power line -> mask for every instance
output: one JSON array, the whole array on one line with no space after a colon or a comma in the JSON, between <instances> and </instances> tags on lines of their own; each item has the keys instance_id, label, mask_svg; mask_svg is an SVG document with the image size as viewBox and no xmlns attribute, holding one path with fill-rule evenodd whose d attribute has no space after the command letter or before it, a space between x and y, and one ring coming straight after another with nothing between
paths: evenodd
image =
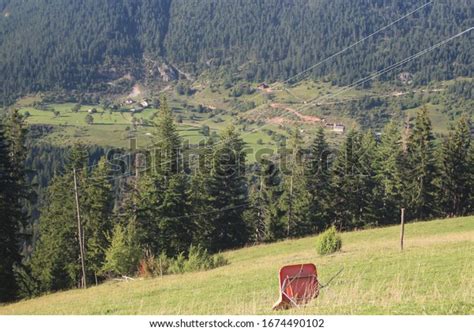
<instances>
[{"instance_id":1,"label":"power line","mask_svg":"<svg viewBox=\"0 0 474 331\"><path fill-rule=\"evenodd\" d=\"M389 72L394 70L403 65L442 46L451 41L471 31L474 27L471 27L457 34L445 39L438 43L427 48L396 63L378 71L355 82L347 86L340 89L335 93L325 96L315 98L308 100L304 106L297 110L301 110L306 108L312 105L314 105L315 101L327 98L331 98L352 89L357 86L365 83L371 80Z\"/></svg>"},{"instance_id":2,"label":"power line","mask_svg":"<svg viewBox=\"0 0 474 331\"><path fill-rule=\"evenodd\" d=\"M250 203L247 203L243 204L235 206L223 208L220 209L207 212L193 214L180 216L174 217L169 217L166 219L177 219L191 217L197 216L208 215L217 213L225 211L233 210L245 207L249 205L250 205Z\"/></svg>"},{"instance_id":3,"label":"power line","mask_svg":"<svg viewBox=\"0 0 474 331\"><path fill-rule=\"evenodd\" d=\"M327 97L333 97L349 90L357 86L382 75L394 70L399 67L423 55L428 53L465 34L473 30L474 26L469 28L442 41L406 58L405 59L387 67L361 79L341 89L337 92ZM250 204L250 203L224 208L217 210L202 213L173 217L168 218L170 219L177 219L189 217L205 215L241 208ZM309 106L321 98L317 98L315 99L309 100L310 104L305 104L300 110ZM110 178L117 178L117 176L112 175L108 176L91 178L88 179ZM77 205L78 219L78 225L80 229L80 223L79 208ZM74 168L73 172L74 176L75 186L77 185L76 180L76 172ZM217 143L212 145L213 146L223 143L223 140ZM81 241L81 232L79 229L79 241ZM128 177L132 175L128 174L119 177L127 176ZM77 199L77 187L76 190L76 201ZM84 276L84 287L86 286ZM167 161L163 164L169 163ZM260 126L259 130L262 130Z\"/></svg>"},{"instance_id":4,"label":"power line","mask_svg":"<svg viewBox=\"0 0 474 331\"><path fill-rule=\"evenodd\" d=\"M471 27L463 31L446 39L419 52L406 58L401 61L389 66L344 87L340 89L336 92L332 94L324 96L311 99L305 102L305 105L295 110L299 111L303 110L315 104L315 102L319 100L328 98L332 98L343 93L352 89L364 83L389 72L394 70L399 67L423 55L428 53L461 36L469 32L474 29L474 27ZM253 133L260 130L269 124L266 124L242 135L241 134L241 138L245 136ZM105 178L113 178L128 177L130 174L125 174L117 177L113 175L100 177L95 177L96 179ZM214 147L221 144L226 143L222 140L218 142L209 146L210 147ZM172 161L168 161L161 164L164 165Z\"/></svg>"},{"instance_id":5,"label":"power line","mask_svg":"<svg viewBox=\"0 0 474 331\"><path fill-rule=\"evenodd\" d=\"M282 82L277 82L270 85L270 87L275 87L280 84L283 84L283 90L295 98L300 100L302 99L296 96L284 86L286 84L293 79L303 75L324 63L332 59L337 56L342 54L354 47L370 38L394 25L399 22L426 7L434 3L434 0L432 0L419 7L386 25L380 28L374 32L366 36L350 45L339 51L329 56L306 69L290 77ZM252 99L256 97L255 95Z\"/></svg>"},{"instance_id":6,"label":"power line","mask_svg":"<svg viewBox=\"0 0 474 331\"><path fill-rule=\"evenodd\" d=\"M368 39L392 26L401 21L409 16L434 3L434 1L430 1L415 9L406 14L392 22L386 25L367 36L350 45L339 51L322 60L308 68L289 78L282 83L285 84L291 80L302 75L337 56L345 52ZM361 83L358 81L348 86L334 94L332 96L338 95L348 90L353 88L353 84L356 86L365 82L365 81ZM290 91L286 87L282 87L287 93L296 98L302 100L302 99L296 96ZM253 133L261 129L263 127L259 127L244 134L242 137ZM302 109L306 108L313 103L315 99L305 101L305 104L310 101L310 104L303 107ZM212 147L216 146L224 142L220 141L212 145ZM369 80L379 76L383 74L382 72L380 75L369 78L363 78ZM279 84L275 83L271 85ZM424 55L422 54L417 56ZM262 126L265 127L266 125Z\"/></svg>"},{"instance_id":7,"label":"power line","mask_svg":"<svg viewBox=\"0 0 474 331\"><path fill-rule=\"evenodd\" d=\"M410 12L401 17L387 25L379 29L365 37L356 42L337 52L324 59L304 70L292 76L284 81L283 84L285 84L297 77L298 77L310 71L324 63L341 54L361 43L379 33L385 30L411 15L432 4L435 1L430 1Z\"/></svg>"},{"instance_id":8,"label":"power line","mask_svg":"<svg viewBox=\"0 0 474 331\"><path fill-rule=\"evenodd\" d=\"M394 70L399 67L435 49L440 47L449 42L471 31L474 27L471 27L438 43L426 49L408 57L401 61L395 64L389 66L365 77L340 89L336 92L332 94L325 96L308 100L306 104L295 110L299 111L313 105L315 101L326 98L331 98L350 90L357 86L389 72ZM260 130L269 125L268 123L251 131L241 135L241 138ZM220 141L210 146L212 147L226 142Z\"/></svg>"}]
</instances>

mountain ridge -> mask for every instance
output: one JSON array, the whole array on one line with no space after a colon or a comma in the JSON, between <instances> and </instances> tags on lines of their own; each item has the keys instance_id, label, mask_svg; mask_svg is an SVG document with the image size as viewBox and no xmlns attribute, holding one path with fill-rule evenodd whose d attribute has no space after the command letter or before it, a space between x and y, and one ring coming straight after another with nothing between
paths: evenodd
<instances>
[{"instance_id":1,"label":"mountain ridge","mask_svg":"<svg viewBox=\"0 0 474 331\"><path fill-rule=\"evenodd\" d=\"M91 0L57 0L21 1L1 0L0 5L2 15L0 21L0 69L6 79L2 83L3 98L52 89L107 90L107 82L128 74L142 81L159 81L160 77L151 75L145 64L144 58L179 67L184 71L198 75L204 71L225 68L226 74L251 81L273 81L286 79L308 68L316 62L327 57L424 5L427 1L373 0L346 1L276 0L253 1L241 0L226 2L211 0L198 1L168 0L125 0L96 2ZM311 78L324 78L338 84L346 84L407 57L473 24L474 8L465 0L444 0L431 3L387 29L311 71ZM405 66L405 70L414 74L414 83L424 84L430 81L472 75L472 49L468 43L473 38L470 34Z\"/></svg>"}]
</instances>

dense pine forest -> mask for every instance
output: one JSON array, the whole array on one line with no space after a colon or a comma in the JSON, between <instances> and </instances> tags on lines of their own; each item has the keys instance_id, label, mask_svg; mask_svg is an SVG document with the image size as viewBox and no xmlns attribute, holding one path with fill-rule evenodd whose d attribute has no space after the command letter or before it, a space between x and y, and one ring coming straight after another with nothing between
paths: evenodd
<instances>
[{"instance_id":1,"label":"dense pine forest","mask_svg":"<svg viewBox=\"0 0 474 331\"><path fill-rule=\"evenodd\" d=\"M322 129L314 136L310 145L303 145L297 129L287 146L250 164L246 160L245 146L240 133L230 126L215 141L211 138L204 144L196 148L183 145L166 100L162 100L159 116L154 121L155 132L153 144L149 149L133 151L126 157L118 156L119 162L100 150L93 152L84 146L77 145L65 152L65 162L58 165L50 184L43 194L38 227L32 226L28 212L34 196L28 166L25 144L26 135L22 117L14 110L2 122L1 133L0 203L2 219L1 278L3 300L100 282L109 277L147 272L150 262L157 257L171 266L165 272L185 272L188 261L203 258L209 262L198 267L210 268L226 261L214 261L208 254L238 247L317 233L333 225L341 231L398 223L401 209L405 207L409 221L466 215L474 213L474 147L472 143L471 122L464 116L442 140L435 140L426 109L421 109L412 128L394 120L386 126L379 137L370 131L351 130L337 148L328 144ZM83 280L78 257L83 254L85 262ZM34 249L27 250L20 256L20 247L33 245ZM79 210L82 224L79 229L76 221Z\"/></svg>"},{"instance_id":2,"label":"dense pine forest","mask_svg":"<svg viewBox=\"0 0 474 331\"><path fill-rule=\"evenodd\" d=\"M103 91L120 89L124 76L143 81L166 79L159 73L163 66L180 69L181 74L175 69L170 76L197 75L207 70L226 69L226 75L253 81L271 81L289 78L316 63L425 4L428 1L372 0L345 1L301 0L229 1L207 0L109 0L105 1L81 0L56 0L22 1L0 0L0 71L2 75L2 95L4 102L11 102L15 96L34 91L57 89L74 89ZM403 59L452 35L473 26L474 8L469 0L440 0L428 5L421 10L360 44L341 56L327 62L307 74L314 78L323 78L338 84L346 84ZM454 41L449 49L441 48L427 54L422 61L408 63L403 69L414 75L414 84L424 84L430 81L472 75L472 35ZM390 75L381 78L389 79Z\"/></svg>"},{"instance_id":3,"label":"dense pine forest","mask_svg":"<svg viewBox=\"0 0 474 331\"><path fill-rule=\"evenodd\" d=\"M408 1L398 0L103 0L0 0L0 71L1 75L0 144L0 303L66 289L85 287L119 277L153 276L216 268L229 262L219 253L230 249L317 234L330 228L346 231L398 224L402 207L406 221L474 215L474 153L473 132L472 31L450 41L449 47L437 47L385 75L352 86L356 90L337 100L341 86L355 82L474 26L474 7L471 0ZM124 149L123 137L136 144ZM98 139L90 144L80 140L91 137ZM255 131L262 135L245 141ZM272 90L274 82L284 87ZM187 140L198 135L199 142Z\"/></svg>"}]
</instances>

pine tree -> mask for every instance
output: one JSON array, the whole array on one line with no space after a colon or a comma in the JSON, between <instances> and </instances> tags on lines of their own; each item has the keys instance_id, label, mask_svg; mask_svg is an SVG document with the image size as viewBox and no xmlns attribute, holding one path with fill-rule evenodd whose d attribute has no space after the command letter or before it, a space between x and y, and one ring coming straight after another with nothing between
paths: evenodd
<instances>
[{"instance_id":1,"label":"pine tree","mask_svg":"<svg viewBox=\"0 0 474 331\"><path fill-rule=\"evenodd\" d=\"M184 175L184 166L181 159L182 147L182 142L177 131L171 111L164 97L160 103L160 112L155 124L152 157L152 171L145 175L143 180L138 183L137 220L138 232L143 239L142 244L152 249L153 253L158 254L164 252L169 256L175 256L182 252L186 252L191 242L192 235L190 222L187 216L187 179Z\"/></svg>"},{"instance_id":2,"label":"pine tree","mask_svg":"<svg viewBox=\"0 0 474 331\"><path fill-rule=\"evenodd\" d=\"M289 162L288 174L284 178L283 184L284 190L280 200L280 209L284 212L283 221L286 226L286 234L288 237L296 236L296 237L315 232L316 226L313 222L310 214L311 200L311 195L307 188L308 186L304 173L302 144L299 132L295 129L291 142L291 156Z\"/></svg>"},{"instance_id":3,"label":"pine tree","mask_svg":"<svg viewBox=\"0 0 474 331\"><path fill-rule=\"evenodd\" d=\"M182 170L182 161L181 156L182 150L182 142L177 131L173 118L172 111L168 105L166 98L163 98L160 103L160 107L159 114L155 122L153 122L155 129L153 135L153 156L152 171L154 175L164 177L165 181L171 174L175 174Z\"/></svg>"},{"instance_id":4,"label":"pine tree","mask_svg":"<svg viewBox=\"0 0 474 331\"><path fill-rule=\"evenodd\" d=\"M209 186L209 193L211 197L210 204L215 211L214 213L209 215L213 223L213 246L210 250L213 252L221 250L240 246L247 242L248 235L245 223L242 216L244 209L248 205L245 172L245 164L246 156L243 149L244 143L240 136L233 126L229 126L221 135L220 140L215 146L213 153L212 165Z\"/></svg>"},{"instance_id":5,"label":"pine tree","mask_svg":"<svg viewBox=\"0 0 474 331\"><path fill-rule=\"evenodd\" d=\"M442 160L441 201L443 204L445 212L448 216L459 216L466 215L472 211L473 207L470 200L474 190L474 184L473 180L474 176L474 168L470 153L472 149L470 126L469 120L464 116L451 131L446 139L442 147Z\"/></svg>"},{"instance_id":6,"label":"pine tree","mask_svg":"<svg viewBox=\"0 0 474 331\"><path fill-rule=\"evenodd\" d=\"M193 245L199 246L210 251L213 245L213 235L215 231L215 225L213 221L213 214L215 210L211 203L210 188L210 180L212 156L212 140L209 140L198 149L198 160L192 169L192 174L187 194L188 198L188 208L191 216L193 239L192 238Z\"/></svg>"},{"instance_id":7,"label":"pine tree","mask_svg":"<svg viewBox=\"0 0 474 331\"><path fill-rule=\"evenodd\" d=\"M380 145L378 147L375 162L376 178L378 183L377 192L377 198L379 205L377 216L378 224L392 224L398 222L400 210L403 206L403 182L402 178L403 164L403 157L402 140L400 127L393 121L386 125L382 133Z\"/></svg>"},{"instance_id":8,"label":"pine tree","mask_svg":"<svg viewBox=\"0 0 474 331\"><path fill-rule=\"evenodd\" d=\"M39 224L39 238L36 243L35 249L31 258L30 263L32 271L32 275L38 284L38 293L74 287L78 285L81 277L80 272L78 232L76 217L76 208L74 198L73 178L70 172L60 176L56 176L48 187L47 193L41 213Z\"/></svg>"},{"instance_id":9,"label":"pine tree","mask_svg":"<svg viewBox=\"0 0 474 331\"><path fill-rule=\"evenodd\" d=\"M310 147L310 158L306 168L306 181L308 186L308 190L311 195L311 208L310 213L312 218L312 222L315 224L316 230L320 231L325 229L329 224L332 212L331 209L331 173L329 159L331 152L326 141L323 128L319 128L315 138Z\"/></svg>"},{"instance_id":10,"label":"pine tree","mask_svg":"<svg viewBox=\"0 0 474 331\"><path fill-rule=\"evenodd\" d=\"M22 217L17 194L18 190L17 172L17 168L22 166L18 164L14 164L10 152L10 141L6 138L5 128L0 118L0 302L14 299L17 294L17 286L14 275L13 267L21 261L20 253L19 228Z\"/></svg>"},{"instance_id":11,"label":"pine tree","mask_svg":"<svg viewBox=\"0 0 474 331\"><path fill-rule=\"evenodd\" d=\"M110 217L112 212L113 205L112 186L109 179L109 170L106 158L101 158L89 177L85 178L85 187L83 193L83 201L82 216L86 250L87 272L89 277L93 275L97 284L97 276L102 266L105 256L105 250L109 243L106 235L112 230L112 226Z\"/></svg>"},{"instance_id":12,"label":"pine tree","mask_svg":"<svg viewBox=\"0 0 474 331\"><path fill-rule=\"evenodd\" d=\"M163 199L162 203L159 207L160 221L160 245L162 249L168 256L174 257L181 253L187 253L188 249L191 244L192 236L190 220L186 208L187 196L186 192L187 188L186 178L184 174L175 174L170 177L166 189L163 194Z\"/></svg>"},{"instance_id":13,"label":"pine tree","mask_svg":"<svg viewBox=\"0 0 474 331\"><path fill-rule=\"evenodd\" d=\"M112 236L109 240L110 244L105 253L105 260L101 270L101 274L123 276L132 275L137 271L138 265L142 252L138 240L138 236L135 222L131 221L128 225L116 224L114 227Z\"/></svg>"},{"instance_id":14,"label":"pine tree","mask_svg":"<svg viewBox=\"0 0 474 331\"><path fill-rule=\"evenodd\" d=\"M111 187L108 181L108 168L104 159L99 162L92 174L88 173L88 153L84 146L76 145L71 150L63 174L55 176L47 191L47 196L41 212L40 222L40 236L29 264L31 268L33 277L38 283L38 292L52 291L78 286L82 276L81 272L79 240L84 242L86 274L88 282L95 280L105 257L105 250L108 243L106 234L111 228L109 217L112 202ZM76 175L83 233L82 239L78 235L77 213L73 174L75 169Z\"/></svg>"},{"instance_id":15,"label":"pine tree","mask_svg":"<svg viewBox=\"0 0 474 331\"><path fill-rule=\"evenodd\" d=\"M264 203L262 197L261 191L259 190L258 185L252 185L249 190L249 205L244 212L242 216L246 224L248 230L249 236L249 241L253 243L259 243L264 242L265 238L265 230L264 207Z\"/></svg>"},{"instance_id":16,"label":"pine tree","mask_svg":"<svg viewBox=\"0 0 474 331\"><path fill-rule=\"evenodd\" d=\"M263 242L270 242L284 237L286 233L282 217L283 216L279 206L279 200L282 194L278 169L272 161L267 159L262 159L259 164L259 168L257 171L257 182L250 191L249 201L250 205L244 214L244 218L249 229L250 239L256 243Z\"/></svg>"},{"instance_id":17,"label":"pine tree","mask_svg":"<svg viewBox=\"0 0 474 331\"><path fill-rule=\"evenodd\" d=\"M187 193L188 201L188 208L190 215L190 226L192 230L192 243L200 246L208 250L212 247L212 236L215 230L213 221L212 220L212 214L214 210L210 202L211 198L209 194L208 179L202 173L195 173L191 178L190 186Z\"/></svg>"},{"instance_id":18,"label":"pine tree","mask_svg":"<svg viewBox=\"0 0 474 331\"><path fill-rule=\"evenodd\" d=\"M26 283L24 266L21 262L24 251L30 237L27 223L29 216L25 211L31 206L31 202L34 196L31 189L26 185L27 173L25 162L27 152L25 142L26 131L23 117L19 114L18 110L9 110L4 118L0 118L0 219L0 258L3 262L0 266L0 301L12 299L18 295L18 287L11 277L16 276L18 283Z\"/></svg>"},{"instance_id":19,"label":"pine tree","mask_svg":"<svg viewBox=\"0 0 474 331\"><path fill-rule=\"evenodd\" d=\"M157 180L155 176L148 174L142 174L137 183L136 188L132 188L134 191L127 204L126 216L123 223L127 224L131 221L136 221L137 233L139 240L141 246L155 254L161 254L160 237L161 237L160 224L160 218L161 214L159 209L163 199L163 185Z\"/></svg>"},{"instance_id":20,"label":"pine tree","mask_svg":"<svg viewBox=\"0 0 474 331\"><path fill-rule=\"evenodd\" d=\"M24 189L25 174L24 164L26 157L27 153L27 149L25 143L26 130L25 126L24 119L17 109L13 110L10 110L6 118L6 134L9 140L9 146L10 156L12 163L16 165L14 169L14 174L13 174L19 183Z\"/></svg>"},{"instance_id":21,"label":"pine tree","mask_svg":"<svg viewBox=\"0 0 474 331\"><path fill-rule=\"evenodd\" d=\"M164 98L160 102L159 114L154 124L153 144L151 154L151 168L144 172L140 172L133 189L133 193L127 198L124 221L125 225L132 221L136 222L137 232L137 237L142 247L157 255L165 253L169 256L175 256L182 252L186 252L191 242L191 230L187 207L187 196L188 184L183 172L184 168L181 158L181 141L173 119L172 112Z\"/></svg>"},{"instance_id":22,"label":"pine tree","mask_svg":"<svg viewBox=\"0 0 474 331\"><path fill-rule=\"evenodd\" d=\"M85 145L78 143L71 148L67 157L67 161L65 167L65 172L68 173L72 172L73 169L76 169L79 173L79 170L84 178L87 174L88 170L88 160L89 155Z\"/></svg>"},{"instance_id":23,"label":"pine tree","mask_svg":"<svg viewBox=\"0 0 474 331\"><path fill-rule=\"evenodd\" d=\"M432 217L436 215L438 211L436 199L437 189L435 182L437 174L434 140L431 124L426 107L424 107L418 111L414 128L408 143L408 152L407 159L409 172L406 177L406 185L409 199L408 214L417 219L424 219Z\"/></svg>"},{"instance_id":24,"label":"pine tree","mask_svg":"<svg viewBox=\"0 0 474 331\"><path fill-rule=\"evenodd\" d=\"M362 134L352 129L348 134L344 142L341 146L334 163L332 182L333 190L333 201L334 219L335 223L340 230L363 226L365 222L363 217L365 212L366 202L364 176L367 176L367 169L360 162L361 155L364 153L362 146Z\"/></svg>"},{"instance_id":25,"label":"pine tree","mask_svg":"<svg viewBox=\"0 0 474 331\"><path fill-rule=\"evenodd\" d=\"M27 131L23 116L19 113L18 109L10 110L6 118L6 132L9 142L9 153L12 164L14 164L12 175L15 179L16 183L16 189L15 194L18 201L13 207L17 210L17 220L19 224L19 237L22 247L22 255L25 255L25 251L32 238L32 231L31 226L28 222L31 217L29 213L32 206L32 202L36 200L36 195L31 186L26 183L27 175L33 172L26 168L27 149L26 144L26 137Z\"/></svg>"},{"instance_id":26,"label":"pine tree","mask_svg":"<svg viewBox=\"0 0 474 331\"><path fill-rule=\"evenodd\" d=\"M358 160L358 166L360 173L360 184L358 192L359 201L361 202L360 208L362 209L362 213L359 225L365 226L370 225L376 225L379 220L379 212L382 207L380 199L378 197L378 189L379 185L376 174L375 162L377 154L377 146L373 132L369 130L369 131L362 135L361 144Z\"/></svg>"}]
</instances>

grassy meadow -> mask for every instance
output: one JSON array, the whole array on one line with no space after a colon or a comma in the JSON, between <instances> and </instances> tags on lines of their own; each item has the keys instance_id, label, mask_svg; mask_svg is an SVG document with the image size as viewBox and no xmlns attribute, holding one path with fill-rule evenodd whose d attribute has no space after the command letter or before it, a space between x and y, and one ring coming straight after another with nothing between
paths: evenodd
<instances>
[{"instance_id":1,"label":"grassy meadow","mask_svg":"<svg viewBox=\"0 0 474 331\"><path fill-rule=\"evenodd\" d=\"M137 122L141 120L152 120L159 110L154 108L148 108L139 113L133 114L129 112L105 111L99 106L95 106L98 112L91 114L94 124L87 124L85 119L91 106L82 106L78 112L71 111L75 105L71 103L57 104L48 104L48 110L36 109L23 100L16 104L22 114L29 114L26 121L30 125L52 125L54 130L41 138L37 143L47 143L59 145L71 145L77 142L94 145L126 148L130 146L130 138L133 134L136 139L139 148L145 148L151 144L151 138L154 128L148 125L136 125L136 129L132 134L134 117ZM208 126L211 134L218 134L229 125L234 122L234 117L226 111L216 116L194 113L182 107L178 100L173 100L170 104L177 118L181 119L176 125L184 143L197 144L208 139L202 132L202 126ZM263 148L275 151L278 144L268 135L262 131L263 127L255 124L245 126L236 124L249 150L256 151ZM280 134L285 134L284 128L266 124L264 127ZM251 162L255 161L254 153L249 153L248 158Z\"/></svg>"},{"instance_id":2,"label":"grassy meadow","mask_svg":"<svg viewBox=\"0 0 474 331\"><path fill-rule=\"evenodd\" d=\"M292 86L284 87L282 83L271 84L268 89L261 91L256 83L252 84L253 93L233 96L232 91L239 86L245 85L242 81L227 89L222 83L202 76L191 84L193 92L191 95L180 95L170 84L165 92L170 106L175 114L178 129L184 141L192 144L196 144L206 139L202 132L202 126L208 126L211 134L218 134L231 123L239 129L250 152L247 159L251 162L255 161L255 152L262 149L274 151L278 149L278 137L290 136L290 129L298 128L307 144L314 136L314 132L325 123L307 121L304 116L324 118L327 122L344 124L347 129L360 127L360 123L347 112L349 101L375 97L387 98L391 106L396 108L402 99L411 100L412 94L416 94L418 99L427 101L420 104L413 105L403 111L407 116L414 118L418 109L423 106L427 107L436 133L447 133L451 120L444 110L444 92L453 81L442 82L437 85L415 90L408 86L394 86L376 83L369 89L353 89L347 90L333 85L329 82L304 80ZM77 142L94 145L127 148L130 144L130 133L136 128L134 134L139 148L145 148L150 145L153 128L148 125L133 125L133 121L152 120L158 110L154 108L148 108L139 113L104 110L101 105L82 105L78 112L73 112L74 103L48 104L46 110L37 109L32 105L42 100L41 95L31 95L18 100L15 107L20 109L23 114L28 113L27 123L53 126L54 130L40 138L37 143L47 143L59 145L71 145ZM132 97L137 102L145 98L156 98L153 92L141 86L139 95ZM335 133L328 129L326 133L329 142L336 145L343 139L343 135ZM92 114L94 124L87 124L85 119L90 108L97 108L97 113ZM194 111L200 105L212 111L201 113ZM113 99L117 103L125 101L128 97L124 96ZM135 104L123 107L130 108L138 106ZM311 99L315 104L307 103ZM272 136L268 134L268 130L272 131Z\"/></svg>"},{"instance_id":3,"label":"grassy meadow","mask_svg":"<svg viewBox=\"0 0 474 331\"><path fill-rule=\"evenodd\" d=\"M278 269L287 264L311 262L316 264L322 284L343 267L343 272L326 288L322 290L320 296L306 306L279 313L286 314L474 314L474 217L459 218L407 224L405 230L405 249L402 253L399 248L399 226L342 233L343 246L341 251L328 256L318 256L315 249L315 237L310 237L245 248L223 253L230 263L226 266L209 271L167 276L153 279L138 279L127 282L110 281L102 285L83 290L73 290L56 293L0 307L0 314L273 314L271 307L278 297Z\"/></svg>"}]
</instances>

